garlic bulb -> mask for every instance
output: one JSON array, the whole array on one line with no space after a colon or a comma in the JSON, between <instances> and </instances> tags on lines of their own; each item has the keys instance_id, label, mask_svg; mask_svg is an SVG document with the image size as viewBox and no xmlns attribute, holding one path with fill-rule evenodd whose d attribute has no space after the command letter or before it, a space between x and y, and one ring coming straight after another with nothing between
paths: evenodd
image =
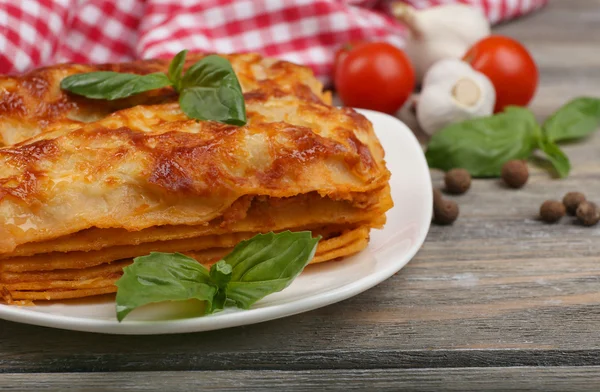
<instances>
[{"instance_id":1,"label":"garlic bulb","mask_svg":"<svg viewBox=\"0 0 600 392\"><path fill-rule=\"evenodd\" d=\"M427 133L431 135L450 124L478 117L487 116L493 113L496 97L495 90L490 80L483 74L472 69L470 65L460 60L452 59L445 59L433 65L423 79L423 84L417 107L417 119L421 128Z\"/></svg>"},{"instance_id":2,"label":"garlic bulb","mask_svg":"<svg viewBox=\"0 0 600 392\"><path fill-rule=\"evenodd\" d=\"M472 6L458 4L437 6L421 11L402 3L394 3L393 8L393 13L400 21L406 24L410 31L405 50L412 62L416 72L417 80L421 81L426 72L434 63L446 58L461 58L474 43L490 35L490 25L484 14L478 9Z\"/></svg>"}]
</instances>

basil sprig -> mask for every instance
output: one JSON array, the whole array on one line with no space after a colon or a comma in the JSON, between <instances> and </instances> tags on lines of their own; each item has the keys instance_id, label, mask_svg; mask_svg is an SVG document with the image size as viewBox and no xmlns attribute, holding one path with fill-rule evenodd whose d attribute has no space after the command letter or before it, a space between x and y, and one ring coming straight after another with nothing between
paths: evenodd
<instances>
[{"instance_id":1,"label":"basil sprig","mask_svg":"<svg viewBox=\"0 0 600 392\"><path fill-rule=\"evenodd\" d=\"M548 118L544 124L543 128L548 139L553 142L572 140L584 137L597 130L600 122L600 99L585 97L573 99Z\"/></svg>"},{"instance_id":2,"label":"basil sprig","mask_svg":"<svg viewBox=\"0 0 600 392\"><path fill-rule=\"evenodd\" d=\"M176 91L181 91L181 80L186 56L189 50L183 50L176 55L172 60L169 66L168 73L168 77Z\"/></svg>"},{"instance_id":3,"label":"basil sprig","mask_svg":"<svg viewBox=\"0 0 600 392\"><path fill-rule=\"evenodd\" d=\"M61 81L61 88L75 94L84 96L88 98L112 100L124 98L155 89L171 86L180 94L179 101L181 109L188 117L201 120L211 120L241 126L246 124L245 104L241 87L230 62L226 59L217 55L209 55L198 61L183 73L187 50L179 52L169 64L168 74L160 73L155 73L144 75L103 71L77 74L69 76Z\"/></svg>"},{"instance_id":4,"label":"basil sprig","mask_svg":"<svg viewBox=\"0 0 600 392\"><path fill-rule=\"evenodd\" d=\"M528 110L519 108L512 108L505 112L492 117L481 118L453 124L434 134L430 141L426 152L426 156L430 167L442 169L447 171L453 168L466 168L474 177L492 177L500 175L502 165L508 160L528 158L536 147L537 130L538 126L534 116Z\"/></svg>"},{"instance_id":5,"label":"basil sprig","mask_svg":"<svg viewBox=\"0 0 600 392\"><path fill-rule=\"evenodd\" d=\"M298 276L313 257L320 237L313 238L311 232L287 232L259 234L248 240L240 242L231 253L215 264L209 270L192 258L178 253L162 253L154 252L149 255L135 258L134 263L123 269L123 275L116 283L118 289L116 299L117 320L121 321L135 308L151 303L195 299L206 301L205 313L210 314L224 309L228 303L246 310L254 303L269 294L283 290Z\"/></svg>"},{"instance_id":6,"label":"basil sprig","mask_svg":"<svg viewBox=\"0 0 600 392\"><path fill-rule=\"evenodd\" d=\"M545 153L546 157L550 163L554 168L561 179L567 177L570 172L571 168L570 160L562 150L555 144L542 135L543 136L537 139L538 147Z\"/></svg>"},{"instance_id":7,"label":"basil sprig","mask_svg":"<svg viewBox=\"0 0 600 392\"><path fill-rule=\"evenodd\" d=\"M140 93L164 87L170 86L171 82L165 73L155 73L143 75L105 71L95 72L71 75L61 81L61 88L76 94L95 99L115 100L131 96Z\"/></svg>"},{"instance_id":8,"label":"basil sprig","mask_svg":"<svg viewBox=\"0 0 600 392\"><path fill-rule=\"evenodd\" d=\"M450 125L434 135L427 146L426 157L430 167L447 171L454 168L465 168L475 177L496 177L500 176L502 166L509 160L518 159L528 159L538 148L545 154L549 162L561 178L568 176L571 166L568 158L555 142L580 138L594 132L600 124L600 98L576 98L558 110L540 127L534 116L528 109L517 107L507 107L504 112L492 116L470 120Z\"/></svg>"},{"instance_id":9,"label":"basil sprig","mask_svg":"<svg viewBox=\"0 0 600 392\"><path fill-rule=\"evenodd\" d=\"M228 60L218 56L210 56L210 61L200 61L191 66L178 83L181 87L179 102L182 109L189 117L200 119L210 119L236 125L245 125L246 119L244 100L240 84Z\"/></svg>"},{"instance_id":10,"label":"basil sprig","mask_svg":"<svg viewBox=\"0 0 600 392\"><path fill-rule=\"evenodd\" d=\"M270 233L264 235L260 234L247 241L244 241L237 245L231 253L224 257L224 262L231 266L231 279L227 285L227 298L234 300L239 307L247 309L256 301L271 293L280 291L287 287L302 271L308 262L313 258L316 248L319 239L313 239L310 232L291 233L287 232L278 234Z\"/></svg>"},{"instance_id":11,"label":"basil sprig","mask_svg":"<svg viewBox=\"0 0 600 392\"><path fill-rule=\"evenodd\" d=\"M133 264L125 268L123 276L116 282L118 289L116 299L117 318L120 321L135 308L150 303L168 301L188 300L193 298L207 301L207 309L212 307L213 300L219 288L213 283L208 270L200 265L197 261L182 254L176 253L171 254L154 252L149 255L136 258Z\"/></svg>"}]
</instances>

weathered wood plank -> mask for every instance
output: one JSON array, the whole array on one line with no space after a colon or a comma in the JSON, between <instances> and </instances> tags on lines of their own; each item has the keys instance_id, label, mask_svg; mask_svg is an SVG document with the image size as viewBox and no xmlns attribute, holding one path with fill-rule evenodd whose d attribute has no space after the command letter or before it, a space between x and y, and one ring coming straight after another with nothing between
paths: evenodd
<instances>
[{"instance_id":1,"label":"weathered wood plank","mask_svg":"<svg viewBox=\"0 0 600 392\"><path fill-rule=\"evenodd\" d=\"M181 372L65 373L10 374L0 375L0 389L4 391L28 390L45 391L75 391L84 390L88 392L106 391L108 388L123 391L159 391L186 392L194 390L231 391L283 390L288 391L332 391L365 390L388 391L408 390L413 391L509 391L513 390L526 391L568 392L573 391L596 391L600 380L600 367L530 367L510 368L387 370L377 369L373 370L339 371L318 370L297 372L285 371L227 371Z\"/></svg>"},{"instance_id":2,"label":"weathered wood plank","mask_svg":"<svg viewBox=\"0 0 600 392\"><path fill-rule=\"evenodd\" d=\"M600 138L598 134L582 142L564 147L575 168L567 180L555 180L540 168L532 167L531 182L521 191L506 190L497 180L476 180L469 194L456 198L461 208L461 217L453 227L433 227L423 248L411 263L398 274L370 291L341 303L301 315L247 327L197 334L151 337L130 337L108 336L54 330L0 321L0 372L140 371L245 369L329 369L600 365L600 227L586 228L573 224L572 219L564 219L559 225L547 225L535 220L539 205L547 198L559 199L569 190L581 190L600 202ZM578 95L600 96L600 52L596 49L600 35L600 0L556 0L547 9L521 21L501 26L498 31L521 39L530 47L541 68L541 86L532 108L541 120L567 100ZM440 385L451 385L443 370L414 374L425 374ZM485 376L492 380L521 373L512 369L495 369ZM569 386L548 369L546 386ZM466 370L454 370L457 388ZM433 184L441 184L441 172L432 172ZM534 374L525 372L523 379L539 380ZM393 375L403 371L381 371ZM556 373L567 375L572 368Z\"/></svg>"}]
</instances>

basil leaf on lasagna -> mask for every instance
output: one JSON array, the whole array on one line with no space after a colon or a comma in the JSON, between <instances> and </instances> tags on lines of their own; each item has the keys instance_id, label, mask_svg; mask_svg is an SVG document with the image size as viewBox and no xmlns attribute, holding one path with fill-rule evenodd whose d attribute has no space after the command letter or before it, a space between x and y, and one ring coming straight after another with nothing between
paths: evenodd
<instances>
[{"instance_id":1,"label":"basil leaf on lasagna","mask_svg":"<svg viewBox=\"0 0 600 392\"><path fill-rule=\"evenodd\" d=\"M154 73L143 75L105 71L99 72L82 73L69 76L62 80L60 85L62 89L66 90L79 95L94 99L99 99L114 100L131 96L140 93L164 87L170 86L171 82L165 73Z\"/></svg>"},{"instance_id":2,"label":"basil leaf on lasagna","mask_svg":"<svg viewBox=\"0 0 600 392\"><path fill-rule=\"evenodd\" d=\"M171 86L180 94L179 101L182 111L190 118L201 120L211 120L234 125L243 126L247 123L244 97L240 84L231 64L226 58L216 55L210 55L203 58L190 67L182 76L187 50L183 50L174 57L169 66L168 73L155 73L144 75L106 71L82 73L69 76L62 80L60 84L61 88L75 94L94 99L114 100L127 97L151 90Z\"/></svg>"},{"instance_id":3,"label":"basil leaf on lasagna","mask_svg":"<svg viewBox=\"0 0 600 392\"><path fill-rule=\"evenodd\" d=\"M180 94L179 102L182 110L188 117L200 120L211 120L233 125L242 126L246 124L246 116L243 95L239 92L229 86L211 87L203 87L200 86L183 88Z\"/></svg>"},{"instance_id":4,"label":"basil leaf on lasagna","mask_svg":"<svg viewBox=\"0 0 600 392\"><path fill-rule=\"evenodd\" d=\"M179 102L182 110L190 117L201 120L212 120L234 125L242 126L247 123L244 98L241 87L230 62L226 59L217 55L210 55L197 62L189 68L182 78Z\"/></svg>"},{"instance_id":5,"label":"basil leaf on lasagna","mask_svg":"<svg viewBox=\"0 0 600 392\"><path fill-rule=\"evenodd\" d=\"M185 62L186 57L188 50L182 50L173 58L169 66L168 73L168 77L175 89L178 91L181 89L181 81L183 69Z\"/></svg>"}]
</instances>

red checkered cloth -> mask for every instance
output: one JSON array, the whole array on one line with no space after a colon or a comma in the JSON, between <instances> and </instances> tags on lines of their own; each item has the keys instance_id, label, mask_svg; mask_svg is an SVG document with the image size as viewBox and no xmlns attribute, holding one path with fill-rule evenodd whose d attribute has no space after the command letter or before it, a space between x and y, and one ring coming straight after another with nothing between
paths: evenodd
<instances>
[{"instance_id":1,"label":"red checkered cloth","mask_svg":"<svg viewBox=\"0 0 600 392\"><path fill-rule=\"evenodd\" d=\"M391 0L111 0L0 0L0 74L14 73L57 62L118 62L139 58L170 57L182 49L215 52L256 52L311 66L319 77L329 75L335 49L349 40L384 40L402 47L406 29L388 13ZM402 0L418 8L424 8L447 3L465 3L481 8L492 23L509 20L542 7L549 0Z\"/></svg>"}]
</instances>

